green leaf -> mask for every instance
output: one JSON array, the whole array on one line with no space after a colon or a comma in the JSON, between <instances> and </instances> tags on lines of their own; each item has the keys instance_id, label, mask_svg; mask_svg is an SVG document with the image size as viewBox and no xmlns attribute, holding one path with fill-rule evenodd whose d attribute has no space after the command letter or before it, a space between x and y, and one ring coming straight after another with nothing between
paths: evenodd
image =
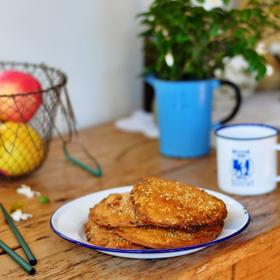
<instances>
[{"instance_id":1,"label":"green leaf","mask_svg":"<svg viewBox=\"0 0 280 280\"><path fill-rule=\"evenodd\" d=\"M148 30L144 31L140 33L139 34L140 37L148 37L153 35L153 30Z\"/></svg>"},{"instance_id":2,"label":"green leaf","mask_svg":"<svg viewBox=\"0 0 280 280\"><path fill-rule=\"evenodd\" d=\"M219 35L220 31L221 30L219 26L214 24L214 26L213 24L210 30L209 29L209 34L211 37L215 37L215 36Z\"/></svg>"},{"instance_id":3,"label":"green leaf","mask_svg":"<svg viewBox=\"0 0 280 280\"><path fill-rule=\"evenodd\" d=\"M266 68L264 65L262 65L258 68L258 72L256 78L258 81L262 79L266 74L267 69Z\"/></svg>"},{"instance_id":4,"label":"green leaf","mask_svg":"<svg viewBox=\"0 0 280 280\"><path fill-rule=\"evenodd\" d=\"M244 10L240 12L240 17L241 21L246 22L247 22L250 16L250 15L248 10Z\"/></svg>"},{"instance_id":5,"label":"green leaf","mask_svg":"<svg viewBox=\"0 0 280 280\"><path fill-rule=\"evenodd\" d=\"M188 41L189 40L189 36L186 34L179 34L175 36L175 39L177 43L183 43Z\"/></svg>"},{"instance_id":6,"label":"green leaf","mask_svg":"<svg viewBox=\"0 0 280 280\"><path fill-rule=\"evenodd\" d=\"M46 204L50 203L50 199L45 195L40 195L38 198L39 202L42 204Z\"/></svg>"},{"instance_id":7,"label":"green leaf","mask_svg":"<svg viewBox=\"0 0 280 280\"><path fill-rule=\"evenodd\" d=\"M249 7L243 10L235 9L228 11L219 8L208 11L201 7L193 7L190 0L153 0L152 4L146 12L139 15L140 20L145 28L141 35L145 40L145 52L146 68L148 69L159 77L169 80L175 80L213 77L215 69L224 67L222 61L223 57L231 57L237 55L243 55L248 61L249 66L248 71L254 72L259 80L265 74L265 62L262 57L255 53L255 48L256 44L262 37L268 27L270 31L279 29L279 24L274 20L275 14L279 15L275 9L275 1L268 2L264 5L261 0L249 0ZM174 66L167 66L164 58L167 52L172 52L174 59ZM201 0L197 0L197 4L206 2ZM223 0L223 3L228 4L230 0ZM274 10L274 17L268 15Z\"/></svg>"}]
</instances>

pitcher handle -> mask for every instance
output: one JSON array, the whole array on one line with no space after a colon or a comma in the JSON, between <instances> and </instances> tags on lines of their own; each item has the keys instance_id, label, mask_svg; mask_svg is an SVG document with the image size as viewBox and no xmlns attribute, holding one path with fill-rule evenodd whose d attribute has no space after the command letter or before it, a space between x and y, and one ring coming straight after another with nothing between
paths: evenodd
<instances>
[{"instance_id":1,"label":"pitcher handle","mask_svg":"<svg viewBox=\"0 0 280 280\"><path fill-rule=\"evenodd\" d=\"M224 124L228 122L233 119L240 109L242 102L242 97L241 92L238 86L235 84L229 81L225 80L219 80L219 84L221 85L225 85L232 88L234 90L235 98L235 105L229 115L223 118L219 121L214 124L214 127L215 129Z\"/></svg>"},{"instance_id":2,"label":"pitcher handle","mask_svg":"<svg viewBox=\"0 0 280 280\"><path fill-rule=\"evenodd\" d=\"M154 75L147 75L146 77L145 75L145 80L150 86L154 87L155 81L156 79Z\"/></svg>"}]
</instances>

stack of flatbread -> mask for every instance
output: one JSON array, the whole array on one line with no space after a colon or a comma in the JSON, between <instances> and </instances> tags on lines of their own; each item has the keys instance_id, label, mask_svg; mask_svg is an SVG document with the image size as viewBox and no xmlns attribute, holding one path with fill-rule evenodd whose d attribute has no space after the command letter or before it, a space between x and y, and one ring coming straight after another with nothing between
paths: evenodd
<instances>
[{"instance_id":1,"label":"stack of flatbread","mask_svg":"<svg viewBox=\"0 0 280 280\"><path fill-rule=\"evenodd\" d=\"M221 233L227 213L226 207L223 201L196 187L188 185L175 181L167 180L155 177L147 177L135 183L130 193L120 194L112 194L107 197L90 209L89 218L85 228L86 235L90 243L99 246L111 248L139 249L150 248L173 248L196 245L214 240Z\"/></svg>"}]
</instances>

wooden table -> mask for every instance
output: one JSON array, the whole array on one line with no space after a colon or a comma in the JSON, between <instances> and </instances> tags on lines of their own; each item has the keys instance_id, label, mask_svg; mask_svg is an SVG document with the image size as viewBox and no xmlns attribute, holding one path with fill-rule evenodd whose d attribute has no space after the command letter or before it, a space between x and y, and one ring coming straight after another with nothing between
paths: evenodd
<instances>
[{"instance_id":1,"label":"wooden table","mask_svg":"<svg viewBox=\"0 0 280 280\"><path fill-rule=\"evenodd\" d=\"M40 262L36 265L37 273L32 279L99 279L142 279L217 279L267 279L271 280L280 279L280 189L270 194L256 197L235 197L247 207L252 216L252 222L243 234L233 239L198 252L192 255L154 261L150 260L134 260L114 257L76 246L61 239L52 232L49 225L49 219L54 210L66 202L77 197L103 189L130 184L142 176L155 175L203 186L216 190L216 165L214 152L204 158L189 160L178 160L165 158L159 154L156 141L145 138L138 134L130 134L118 131L110 124L82 131L81 136L84 142L99 159L104 169L104 177L96 178L66 162L63 158L61 144L58 139L53 141L48 159L39 171L27 178L11 182L2 182L0 186L0 195L1 201L8 209L15 201L20 200L25 203L25 210L33 215L32 219L17 224ZM27 279L31 278L15 265L4 253L0 252L0 279ZM28 199L16 194L16 188L23 183L31 186L36 190L50 197L52 203L45 205L40 205L36 199ZM20 254L24 255L1 217L0 222L0 238ZM71 149L77 154L81 153L74 144Z\"/></svg>"}]
</instances>

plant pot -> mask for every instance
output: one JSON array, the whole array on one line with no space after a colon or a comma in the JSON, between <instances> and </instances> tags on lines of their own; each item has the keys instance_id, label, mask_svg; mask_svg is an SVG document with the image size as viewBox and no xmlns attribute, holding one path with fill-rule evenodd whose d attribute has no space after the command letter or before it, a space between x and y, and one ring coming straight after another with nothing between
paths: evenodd
<instances>
[{"instance_id":1,"label":"plant pot","mask_svg":"<svg viewBox=\"0 0 280 280\"><path fill-rule=\"evenodd\" d=\"M208 80L188 81L167 81L158 79L152 76L146 78L148 83L154 87L157 106L157 114L160 132L160 151L164 156L179 158L188 158L199 157L207 154L210 149L210 133L213 128L225 123L232 119L239 110L241 102L241 96L239 88L231 82L212 79ZM234 88L236 102L235 106L228 116L222 120L214 124L211 123L213 90L223 84Z\"/></svg>"}]
</instances>

